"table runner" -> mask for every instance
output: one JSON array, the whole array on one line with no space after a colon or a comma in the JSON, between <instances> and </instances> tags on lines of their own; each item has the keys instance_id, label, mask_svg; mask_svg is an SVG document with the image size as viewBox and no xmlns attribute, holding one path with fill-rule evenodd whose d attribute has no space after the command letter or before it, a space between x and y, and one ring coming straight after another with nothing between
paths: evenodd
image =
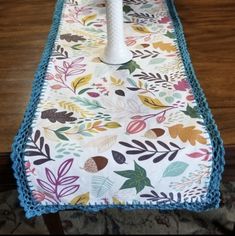
<instances>
[{"instance_id":1,"label":"table runner","mask_svg":"<svg viewBox=\"0 0 235 236\"><path fill-rule=\"evenodd\" d=\"M223 144L204 95L193 70L180 22L172 1L168 0L124 0L124 11L126 43L134 55L133 60L123 65L106 65L99 60L106 42L105 1L85 0L58 0L51 29L46 47L34 79L31 98L22 123L12 147L13 170L17 181L20 202L28 218L46 213L69 209L78 209L86 211L97 211L108 208L138 209L142 208L167 210L174 209L186 209L196 211L201 211L219 207L220 199L220 182L224 164L224 153Z\"/></svg>"}]
</instances>

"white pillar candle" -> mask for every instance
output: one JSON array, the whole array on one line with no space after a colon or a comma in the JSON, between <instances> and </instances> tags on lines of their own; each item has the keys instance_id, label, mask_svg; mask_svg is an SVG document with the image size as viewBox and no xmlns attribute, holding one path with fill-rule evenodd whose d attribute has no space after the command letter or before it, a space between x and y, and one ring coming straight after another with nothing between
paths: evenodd
<instances>
[{"instance_id":1,"label":"white pillar candle","mask_svg":"<svg viewBox=\"0 0 235 236\"><path fill-rule=\"evenodd\" d=\"M108 64L122 64L127 62L131 60L133 56L132 54L127 47L125 43L124 37L123 20L123 0L106 0L106 7L107 29L107 44L105 48L103 56L101 58L102 61Z\"/></svg>"}]
</instances>

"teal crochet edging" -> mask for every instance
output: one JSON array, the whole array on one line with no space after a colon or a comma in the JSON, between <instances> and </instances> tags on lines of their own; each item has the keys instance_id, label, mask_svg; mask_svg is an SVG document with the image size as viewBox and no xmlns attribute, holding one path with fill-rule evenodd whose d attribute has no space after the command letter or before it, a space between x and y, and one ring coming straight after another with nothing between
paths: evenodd
<instances>
[{"instance_id":1,"label":"teal crochet edging","mask_svg":"<svg viewBox=\"0 0 235 236\"><path fill-rule=\"evenodd\" d=\"M213 159L212 172L209 185L208 190L206 201L209 206L213 206L218 208L220 203L220 183L222 178L222 174L224 170L225 161L224 158L225 152L222 139L221 140L220 134L216 125L209 107L204 93L196 77L187 47L187 45L184 34L184 31L176 10L173 0L166 0L167 5L172 19L177 39L178 44L183 62L187 76L188 81L189 81L193 91L194 96L198 106L200 114L201 114L204 120L205 127L206 127L209 134L213 149Z\"/></svg>"},{"instance_id":2,"label":"teal crochet edging","mask_svg":"<svg viewBox=\"0 0 235 236\"><path fill-rule=\"evenodd\" d=\"M224 150L222 141L220 135L209 108L204 94L196 78L187 48L182 26L178 17L174 4L172 0L166 0L167 5L173 22L180 52L188 79L193 89L194 95L199 108L199 110L203 118L211 140L213 148L213 168L209 185L207 196L205 200L188 203L178 203L170 204L160 203L156 204L146 203L142 204L136 203L121 205L108 205L104 204L100 205L97 204L84 206L80 205L41 205L33 199L24 166L24 159L23 155L28 136L29 136L32 123L36 114L37 107L43 90L44 80L50 58L57 35L60 24L61 16L64 4L64 0L57 0L52 26L48 38L42 57L33 81L31 98L28 105L20 128L13 142L11 158L13 171L17 182L20 204L24 208L27 218L29 218L47 213L54 213L62 210L77 209L85 211L91 211L95 212L109 208L119 208L128 210L143 209L157 209L162 210L185 209L195 211L202 211L219 207L220 199L220 185L221 177L224 167Z\"/></svg>"}]
</instances>

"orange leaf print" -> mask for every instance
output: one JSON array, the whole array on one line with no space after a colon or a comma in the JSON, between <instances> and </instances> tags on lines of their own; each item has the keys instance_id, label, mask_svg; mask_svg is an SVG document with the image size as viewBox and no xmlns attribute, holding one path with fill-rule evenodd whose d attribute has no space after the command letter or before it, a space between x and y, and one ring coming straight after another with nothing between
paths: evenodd
<instances>
[{"instance_id":1,"label":"orange leaf print","mask_svg":"<svg viewBox=\"0 0 235 236\"><path fill-rule=\"evenodd\" d=\"M176 50L175 46L170 43L165 43L161 41L153 43L153 47L156 49L159 48L163 51L172 52L176 51Z\"/></svg>"},{"instance_id":2,"label":"orange leaf print","mask_svg":"<svg viewBox=\"0 0 235 236\"><path fill-rule=\"evenodd\" d=\"M196 143L196 141L202 144L207 144L207 140L201 135L202 133L202 131L195 129L195 126L182 127L184 126L182 124L178 124L171 127L168 127L170 135L172 138L176 138L178 136L181 140L181 141L185 142L189 141L192 146L193 144L193 147Z\"/></svg>"}]
</instances>

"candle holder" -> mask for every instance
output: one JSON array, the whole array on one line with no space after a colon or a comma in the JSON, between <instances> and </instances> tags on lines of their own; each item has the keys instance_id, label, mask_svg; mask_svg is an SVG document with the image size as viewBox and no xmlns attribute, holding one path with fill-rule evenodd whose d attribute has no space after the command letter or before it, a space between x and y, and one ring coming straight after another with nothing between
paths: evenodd
<instances>
[{"instance_id":1,"label":"candle holder","mask_svg":"<svg viewBox=\"0 0 235 236\"><path fill-rule=\"evenodd\" d=\"M131 52L128 48L125 43L124 37L123 20L123 0L106 0L106 7L107 29L107 44L104 50L104 52L100 59L105 63L108 64L123 64L131 60L132 60L133 56Z\"/></svg>"}]
</instances>

